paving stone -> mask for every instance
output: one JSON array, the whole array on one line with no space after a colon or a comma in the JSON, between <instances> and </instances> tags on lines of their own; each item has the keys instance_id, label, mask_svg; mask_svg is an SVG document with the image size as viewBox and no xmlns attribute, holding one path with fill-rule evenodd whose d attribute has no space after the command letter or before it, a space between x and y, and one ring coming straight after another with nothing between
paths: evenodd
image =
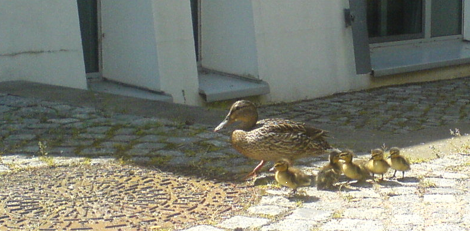
<instances>
[{"instance_id":1,"label":"paving stone","mask_svg":"<svg viewBox=\"0 0 470 231\"><path fill-rule=\"evenodd\" d=\"M372 209L366 208L346 208L342 213L343 218L356 219L364 219L362 220L371 219L375 220L382 219L386 216L386 214L385 209L379 208L370 208Z\"/></svg>"},{"instance_id":2,"label":"paving stone","mask_svg":"<svg viewBox=\"0 0 470 231\"><path fill-rule=\"evenodd\" d=\"M463 227L458 225L452 224L440 224L431 226L425 228L425 231L463 231L468 230L468 227Z\"/></svg>"},{"instance_id":3,"label":"paving stone","mask_svg":"<svg viewBox=\"0 0 470 231\"><path fill-rule=\"evenodd\" d=\"M423 202L436 203L453 203L457 202L457 201L454 195L430 195L426 194L425 196L424 194Z\"/></svg>"},{"instance_id":4,"label":"paving stone","mask_svg":"<svg viewBox=\"0 0 470 231\"><path fill-rule=\"evenodd\" d=\"M322 221L328 219L333 213L333 211L327 211L319 210L308 208L298 208L294 210L293 210L292 214L286 217L287 219L298 220L299 220Z\"/></svg>"},{"instance_id":5,"label":"paving stone","mask_svg":"<svg viewBox=\"0 0 470 231\"><path fill-rule=\"evenodd\" d=\"M263 196L260 201L259 204L260 205L277 205L287 207L296 207L296 203L291 201L288 199L282 196Z\"/></svg>"},{"instance_id":6,"label":"paving stone","mask_svg":"<svg viewBox=\"0 0 470 231\"><path fill-rule=\"evenodd\" d=\"M349 219L333 219L321 227L320 230L349 230L353 231L357 230L366 231L376 231L385 230L385 228L382 222L373 220L350 219Z\"/></svg>"},{"instance_id":7,"label":"paving stone","mask_svg":"<svg viewBox=\"0 0 470 231\"><path fill-rule=\"evenodd\" d=\"M199 141L199 139L194 137L171 137L166 140L166 141L170 143L181 144L191 144Z\"/></svg>"},{"instance_id":8,"label":"paving stone","mask_svg":"<svg viewBox=\"0 0 470 231\"><path fill-rule=\"evenodd\" d=\"M156 150L164 148L167 145L163 143L139 143L134 145L133 144L133 149L143 149Z\"/></svg>"},{"instance_id":9,"label":"paving stone","mask_svg":"<svg viewBox=\"0 0 470 231\"><path fill-rule=\"evenodd\" d=\"M460 173L456 173L446 172L443 174L443 178L458 179L467 179L470 177L466 174Z\"/></svg>"},{"instance_id":10,"label":"paving stone","mask_svg":"<svg viewBox=\"0 0 470 231\"><path fill-rule=\"evenodd\" d=\"M257 218L241 216L235 216L233 217L228 219L219 224L220 227L228 229L235 229L240 228L244 229L251 228L251 229L260 227L266 225L269 221L269 219L263 218Z\"/></svg>"},{"instance_id":11,"label":"paving stone","mask_svg":"<svg viewBox=\"0 0 470 231\"><path fill-rule=\"evenodd\" d=\"M224 231L224 229L217 228L212 226L206 225L198 225L200 226L195 226L188 229L184 229L183 231Z\"/></svg>"},{"instance_id":12,"label":"paving stone","mask_svg":"<svg viewBox=\"0 0 470 231\"><path fill-rule=\"evenodd\" d=\"M262 227L261 230L264 231L274 230L281 231L301 231L306 230L304 231L312 230L315 226L317 222L315 221L301 220L289 219L285 219L270 225Z\"/></svg>"},{"instance_id":13,"label":"paving stone","mask_svg":"<svg viewBox=\"0 0 470 231\"><path fill-rule=\"evenodd\" d=\"M0 164L0 173L4 172L8 172L12 170L7 166L3 164Z\"/></svg>"},{"instance_id":14,"label":"paving stone","mask_svg":"<svg viewBox=\"0 0 470 231\"><path fill-rule=\"evenodd\" d=\"M161 135L146 135L144 136L143 136L137 139L138 141L143 142L155 142L160 141L164 139L166 139L166 137Z\"/></svg>"},{"instance_id":15,"label":"paving stone","mask_svg":"<svg viewBox=\"0 0 470 231\"><path fill-rule=\"evenodd\" d=\"M288 208L274 205L260 205L256 206L253 206L247 209L249 210L246 210L250 213L255 214L260 214L272 216L275 216L285 212L289 210Z\"/></svg>"},{"instance_id":16,"label":"paving stone","mask_svg":"<svg viewBox=\"0 0 470 231\"><path fill-rule=\"evenodd\" d=\"M436 187L455 187L457 185L457 181L453 179L435 178L426 178L422 180L428 180L433 183L434 183Z\"/></svg>"},{"instance_id":17,"label":"paving stone","mask_svg":"<svg viewBox=\"0 0 470 231\"><path fill-rule=\"evenodd\" d=\"M395 224L409 224L420 225L424 224L425 220L422 216L414 214L395 214L391 220L392 223Z\"/></svg>"}]
</instances>

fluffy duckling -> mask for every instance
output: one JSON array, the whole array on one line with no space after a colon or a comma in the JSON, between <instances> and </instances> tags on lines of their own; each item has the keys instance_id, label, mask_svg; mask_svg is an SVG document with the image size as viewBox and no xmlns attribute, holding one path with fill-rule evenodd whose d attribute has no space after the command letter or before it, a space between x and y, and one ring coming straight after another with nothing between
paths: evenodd
<instances>
[{"instance_id":1,"label":"fluffy duckling","mask_svg":"<svg viewBox=\"0 0 470 231\"><path fill-rule=\"evenodd\" d=\"M365 167L370 173L371 171L373 178L375 174L381 174L382 176L381 180L385 179L384 178L384 173L386 173L390 167L390 166L384 158L384 153L383 149L378 148L371 151L371 155L372 155L371 159L365 164Z\"/></svg>"},{"instance_id":2,"label":"fluffy duckling","mask_svg":"<svg viewBox=\"0 0 470 231\"><path fill-rule=\"evenodd\" d=\"M340 156L340 151L336 149L336 150L331 151L329 155L329 163L321 168L317 175L316 180L317 188L318 190L333 189L333 183L334 185L338 181L341 174L342 173L341 168L341 164L339 161L340 159L339 154Z\"/></svg>"},{"instance_id":3,"label":"fluffy duckling","mask_svg":"<svg viewBox=\"0 0 470 231\"><path fill-rule=\"evenodd\" d=\"M231 142L233 147L240 153L249 158L260 160L260 162L246 178L256 176L257 171L264 165L266 161L276 161L282 158L286 158L292 160L310 156L317 156L326 153L326 150L332 148L325 139L326 135L326 131L306 125L306 124L289 120L275 118L271 119L258 120L258 114L257 109L253 103L247 100L239 100L232 105L227 116L214 130L216 132L231 124L237 124L236 128L231 135Z\"/></svg>"},{"instance_id":4,"label":"fluffy duckling","mask_svg":"<svg viewBox=\"0 0 470 231\"><path fill-rule=\"evenodd\" d=\"M400 154L400 149L396 147L394 147L390 149L390 155L387 160L387 161L391 168L395 170L394 174L393 175L393 179L395 176L397 171L402 171L403 175L402 179L403 177L404 179L405 171L409 171L411 169L409 160L405 157L401 155Z\"/></svg>"},{"instance_id":5,"label":"fluffy duckling","mask_svg":"<svg viewBox=\"0 0 470 231\"><path fill-rule=\"evenodd\" d=\"M354 153L350 150L346 150L342 152L341 152L339 156L340 160L341 159L345 161L340 165L341 167L341 171L342 171L344 175L350 179L356 180L359 182L365 181L365 180L370 178L370 174L363 166L353 162L353 157Z\"/></svg>"},{"instance_id":6,"label":"fluffy duckling","mask_svg":"<svg viewBox=\"0 0 470 231\"><path fill-rule=\"evenodd\" d=\"M275 171L275 178L277 182L281 185L289 187L293 189L292 193L295 194L298 187L305 186L309 186L311 183L311 178L300 170L296 168L292 167L290 161L287 159L279 159L269 171Z\"/></svg>"}]
</instances>

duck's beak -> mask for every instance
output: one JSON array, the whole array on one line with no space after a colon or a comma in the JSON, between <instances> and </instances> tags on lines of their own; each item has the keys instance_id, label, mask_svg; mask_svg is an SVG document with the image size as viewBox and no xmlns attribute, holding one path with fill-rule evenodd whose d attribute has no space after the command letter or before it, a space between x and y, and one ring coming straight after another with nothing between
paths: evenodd
<instances>
[{"instance_id":1,"label":"duck's beak","mask_svg":"<svg viewBox=\"0 0 470 231\"><path fill-rule=\"evenodd\" d=\"M217 132L223 128L231 123L228 116L214 129L214 132Z\"/></svg>"},{"instance_id":2,"label":"duck's beak","mask_svg":"<svg viewBox=\"0 0 470 231\"><path fill-rule=\"evenodd\" d=\"M274 172L276 170L274 166L268 170L271 172Z\"/></svg>"}]
</instances>

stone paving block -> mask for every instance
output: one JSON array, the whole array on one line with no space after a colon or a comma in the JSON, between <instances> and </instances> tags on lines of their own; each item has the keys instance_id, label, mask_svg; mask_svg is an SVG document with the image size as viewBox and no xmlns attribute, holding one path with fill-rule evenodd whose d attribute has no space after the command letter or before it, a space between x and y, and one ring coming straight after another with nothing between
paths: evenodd
<instances>
[{"instance_id":1,"label":"stone paving block","mask_svg":"<svg viewBox=\"0 0 470 231\"><path fill-rule=\"evenodd\" d=\"M443 178L458 179L468 179L469 177L469 175L461 173L454 173L450 172L446 172L443 174Z\"/></svg>"},{"instance_id":2,"label":"stone paving block","mask_svg":"<svg viewBox=\"0 0 470 231\"><path fill-rule=\"evenodd\" d=\"M275 216L285 212L289 210L288 208L274 205L260 205L256 206L252 206L246 210L250 213L255 214L260 214L272 216Z\"/></svg>"},{"instance_id":3,"label":"stone paving block","mask_svg":"<svg viewBox=\"0 0 470 231\"><path fill-rule=\"evenodd\" d=\"M452 188L427 188L426 190L426 194L440 194L459 195L464 193L464 191L458 189Z\"/></svg>"},{"instance_id":4,"label":"stone paving block","mask_svg":"<svg viewBox=\"0 0 470 231\"><path fill-rule=\"evenodd\" d=\"M411 214L400 214L402 215L397 214L392 216L391 222L394 224L406 224L423 225L425 221L425 220L421 215Z\"/></svg>"},{"instance_id":5,"label":"stone paving block","mask_svg":"<svg viewBox=\"0 0 470 231\"><path fill-rule=\"evenodd\" d=\"M143 136L137 139L138 141L143 142L155 142L160 141L164 139L166 139L166 137L162 135L146 135L144 136ZM133 136L137 138L139 136Z\"/></svg>"},{"instance_id":6,"label":"stone paving block","mask_svg":"<svg viewBox=\"0 0 470 231\"><path fill-rule=\"evenodd\" d=\"M138 136L134 135L130 135L122 134L120 135L116 135L110 138L111 141L124 142L128 142L134 140L138 138ZM139 140L142 141L144 140ZM153 141L155 141L154 139Z\"/></svg>"},{"instance_id":7,"label":"stone paving block","mask_svg":"<svg viewBox=\"0 0 470 231\"><path fill-rule=\"evenodd\" d=\"M417 195L410 195L406 194L408 195L402 195L390 196L388 200L392 203L396 204L403 203L409 204L410 203L415 203L421 201L421 198ZM416 192L416 189L415 190Z\"/></svg>"},{"instance_id":8,"label":"stone paving block","mask_svg":"<svg viewBox=\"0 0 470 231\"><path fill-rule=\"evenodd\" d=\"M345 209L342 213L342 217L344 218L355 219L364 219L364 220L368 219L372 219L376 220L385 218L386 217L386 213L385 209L381 208L365 208L361 207L363 208L349 208Z\"/></svg>"},{"instance_id":9,"label":"stone paving block","mask_svg":"<svg viewBox=\"0 0 470 231\"><path fill-rule=\"evenodd\" d=\"M358 230L365 231L376 231L385 230L384 224L380 221L373 220L351 219L335 219L331 221L320 227L320 230L335 230L354 231Z\"/></svg>"},{"instance_id":10,"label":"stone paving block","mask_svg":"<svg viewBox=\"0 0 470 231\"><path fill-rule=\"evenodd\" d=\"M11 170L9 167L3 164L0 164L0 173L3 172L7 172Z\"/></svg>"},{"instance_id":11,"label":"stone paving block","mask_svg":"<svg viewBox=\"0 0 470 231\"><path fill-rule=\"evenodd\" d=\"M386 230L389 231L403 231L420 230L424 230L424 225L420 225L406 224L389 224L391 225L387 225Z\"/></svg>"},{"instance_id":12,"label":"stone paving block","mask_svg":"<svg viewBox=\"0 0 470 231\"><path fill-rule=\"evenodd\" d=\"M166 141L170 143L181 144L191 144L200 141L198 138L194 137L171 137L166 140Z\"/></svg>"},{"instance_id":13,"label":"stone paving block","mask_svg":"<svg viewBox=\"0 0 470 231\"><path fill-rule=\"evenodd\" d=\"M284 219L276 223L268 225L261 228L261 231L268 231L272 230L281 231L307 231L312 230L315 226L317 222L313 221L303 220L288 219Z\"/></svg>"},{"instance_id":14,"label":"stone paving block","mask_svg":"<svg viewBox=\"0 0 470 231\"><path fill-rule=\"evenodd\" d=\"M281 196L263 196L260 201L259 204L260 205L277 205L287 207L295 207L297 206L295 202L291 201L285 197Z\"/></svg>"},{"instance_id":15,"label":"stone paving block","mask_svg":"<svg viewBox=\"0 0 470 231\"><path fill-rule=\"evenodd\" d=\"M425 231L465 231L469 229L465 227L464 227L454 224L440 224L431 226L425 228Z\"/></svg>"},{"instance_id":16,"label":"stone paving block","mask_svg":"<svg viewBox=\"0 0 470 231\"><path fill-rule=\"evenodd\" d=\"M454 179L436 178L425 178L421 181L425 181L427 180L435 184L436 187L455 187L457 185L457 181Z\"/></svg>"},{"instance_id":17,"label":"stone paving block","mask_svg":"<svg viewBox=\"0 0 470 231\"><path fill-rule=\"evenodd\" d=\"M321 221L326 220L332 216L333 212L334 211L328 210L330 211L319 210L307 208L298 208L294 210L293 210L292 214L286 217L287 219L300 220Z\"/></svg>"},{"instance_id":18,"label":"stone paving block","mask_svg":"<svg viewBox=\"0 0 470 231\"><path fill-rule=\"evenodd\" d=\"M270 220L265 218L258 218L242 216L235 216L233 217L228 219L219 224L218 226L223 228L230 229L242 228L243 229L252 228L250 229L257 228L258 228L267 224Z\"/></svg>"},{"instance_id":19,"label":"stone paving block","mask_svg":"<svg viewBox=\"0 0 470 231\"><path fill-rule=\"evenodd\" d=\"M139 143L132 146L133 149L141 149L156 150L164 148L167 144L161 143Z\"/></svg>"},{"instance_id":20,"label":"stone paving block","mask_svg":"<svg viewBox=\"0 0 470 231\"><path fill-rule=\"evenodd\" d=\"M423 198L423 202L436 203L456 203L457 201L455 196L453 195L433 195L425 194Z\"/></svg>"},{"instance_id":21,"label":"stone paving block","mask_svg":"<svg viewBox=\"0 0 470 231\"><path fill-rule=\"evenodd\" d=\"M224 229L217 228L212 226L206 225L198 225L200 226L195 226L188 229L184 229L183 231L224 231Z\"/></svg>"}]
</instances>

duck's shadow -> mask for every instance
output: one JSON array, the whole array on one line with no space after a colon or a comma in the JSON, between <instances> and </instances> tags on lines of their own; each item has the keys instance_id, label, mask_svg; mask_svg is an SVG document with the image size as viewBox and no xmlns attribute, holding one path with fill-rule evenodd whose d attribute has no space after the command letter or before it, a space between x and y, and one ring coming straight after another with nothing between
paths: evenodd
<instances>
[{"instance_id":1,"label":"duck's shadow","mask_svg":"<svg viewBox=\"0 0 470 231\"><path fill-rule=\"evenodd\" d=\"M296 195L292 195L286 198L292 202L296 202L301 201L305 203L314 202L316 202L320 200L320 198L315 196L306 195L294 194Z\"/></svg>"}]
</instances>

